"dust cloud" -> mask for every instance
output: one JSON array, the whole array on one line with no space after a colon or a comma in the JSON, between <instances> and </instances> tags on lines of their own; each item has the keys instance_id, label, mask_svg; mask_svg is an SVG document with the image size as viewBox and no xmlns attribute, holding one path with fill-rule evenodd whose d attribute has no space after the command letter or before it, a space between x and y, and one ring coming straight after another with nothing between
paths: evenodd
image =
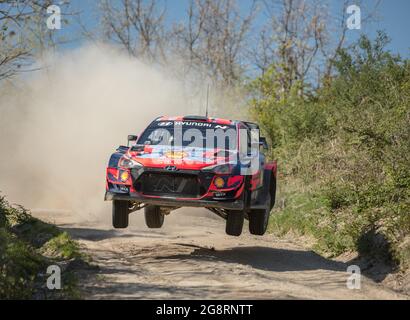
<instances>
[{"instance_id":1,"label":"dust cloud","mask_svg":"<svg viewBox=\"0 0 410 320\"><path fill-rule=\"evenodd\" d=\"M38 64L40 70L25 76L3 89L0 98L0 192L12 202L21 204L34 210L67 210L76 216L77 220L88 220L109 215L110 205L103 201L105 186L105 169L110 153L120 144L125 144L127 134L139 134L154 117L162 115L175 115L187 113L199 113L202 99L187 95L191 90L184 84L176 80L166 68L150 66L104 45L96 45L73 50L49 58Z\"/></svg>"}]
</instances>

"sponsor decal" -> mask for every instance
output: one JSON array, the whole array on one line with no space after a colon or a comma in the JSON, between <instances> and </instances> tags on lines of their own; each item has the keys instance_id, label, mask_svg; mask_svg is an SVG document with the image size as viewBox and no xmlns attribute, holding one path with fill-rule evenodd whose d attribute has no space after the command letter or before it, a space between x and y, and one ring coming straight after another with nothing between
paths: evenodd
<instances>
[{"instance_id":1,"label":"sponsor decal","mask_svg":"<svg viewBox=\"0 0 410 320\"><path fill-rule=\"evenodd\" d=\"M176 171L179 169L175 166L169 165L165 167L166 170L171 171Z\"/></svg>"},{"instance_id":2,"label":"sponsor decal","mask_svg":"<svg viewBox=\"0 0 410 320\"><path fill-rule=\"evenodd\" d=\"M172 126L173 124L173 122L167 121L165 122L159 122L157 125L161 127L163 127Z\"/></svg>"},{"instance_id":3,"label":"sponsor decal","mask_svg":"<svg viewBox=\"0 0 410 320\"><path fill-rule=\"evenodd\" d=\"M210 128L221 129L225 130L225 129L229 128L229 126L212 123L207 122L193 121L161 121L155 124L159 127L169 127L173 126L194 127Z\"/></svg>"},{"instance_id":4,"label":"sponsor decal","mask_svg":"<svg viewBox=\"0 0 410 320\"><path fill-rule=\"evenodd\" d=\"M184 126L201 127L206 127L210 128L212 127L212 123L204 122L186 121L176 121L173 123L177 126Z\"/></svg>"},{"instance_id":5,"label":"sponsor decal","mask_svg":"<svg viewBox=\"0 0 410 320\"><path fill-rule=\"evenodd\" d=\"M185 157L187 157L187 153L186 152L178 151L170 151L165 154L165 155L167 158L174 159L181 159Z\"/></svg>"}]
</instances>

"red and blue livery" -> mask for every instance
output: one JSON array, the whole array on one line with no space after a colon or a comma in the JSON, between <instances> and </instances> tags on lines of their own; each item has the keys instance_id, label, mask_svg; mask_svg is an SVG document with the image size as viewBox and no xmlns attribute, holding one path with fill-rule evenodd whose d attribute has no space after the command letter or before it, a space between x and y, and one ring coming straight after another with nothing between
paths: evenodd
<instances>
[{"instance_id":1,"label":"red and blue livery","mask_svg":"<svg viewBox=\"0 0 410 320\"><path fill-rule=\"evenodd\" d=\"M129 219L129 213L144 209L146 225L150 228L159 228L163 225L165 216L174 210L183 207L203 207L226 219L226 233L238 237L242 232L244 219L249 219L249 230L251 234L262 235L266 232L270 212L275 202L277 166L275 161L269 162L263 152L267 148L266 139L259 136L259 128L257 124L244 121L211 118L200 116L166 117L162 116L155 119L139 136L128 135L129 146L119 146L111 156L107 167L105 200L112 200L112 209L113 227L118 228L127 228Z\"/></svg>"}]
</instances>

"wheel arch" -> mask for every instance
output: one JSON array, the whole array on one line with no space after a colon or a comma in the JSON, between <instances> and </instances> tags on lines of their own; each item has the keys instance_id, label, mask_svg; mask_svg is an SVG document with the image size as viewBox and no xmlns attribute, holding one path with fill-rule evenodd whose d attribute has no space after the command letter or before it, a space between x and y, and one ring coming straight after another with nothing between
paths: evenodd
<instances>
[{"instance_id":1,"label":"wheel arch","mask_svg":"<svg viewBox=\"0 0 410 320\"><path fill-rule=\"evenodd\" d=\"M271 171L272 175L276 178L277 174L277 161L273 161L268 163L265 165L265 170L267 170Z\"/></svg>"},{"instance_id":2,"label":"wheel arch","mask_svg":"<svg viewBox=\"0 0 410 320\"><path fill-rule=\"evenodd\" d=\"M270 204L271 209L272 209L275 203L276 197L276 192L277 172L277 163L278 162L274 161L270 163L269 163L265 166L264 179L267 179L263 181L267 181L269 182L264 185L266 185L264 194L266 194L266 192L269 192L271 197L271 206Z\"/></svg>"}]
</instances>

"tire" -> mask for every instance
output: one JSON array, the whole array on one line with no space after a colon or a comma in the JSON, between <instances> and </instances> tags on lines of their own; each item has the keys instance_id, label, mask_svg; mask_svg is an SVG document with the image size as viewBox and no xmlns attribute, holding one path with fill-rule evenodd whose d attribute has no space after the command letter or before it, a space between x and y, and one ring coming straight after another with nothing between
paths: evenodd
<instances>
[{"instance_id":1,"label":"tire","mask_svg":"<svg viewBox=\"0 0 410 320\"><path fill-rule=\"evenodd\" d=\"M164 222L164 215L161 211L161 207L153 205L150 205L144 208L145 221L148 228L161 228Z\"/></svg>"},{"instance_id":2,"label":"tire","mask_svg":"<svg viewBox=\"0 0 410 320\"><path fill-rule=\"evenodd\" d=\"M112 223L114 228L127 228L129 223L129 205L128 201L113 200L112 207Z\"/></svg>"},{"instance_id":3,"label":"tire","mask_svg":"<svg viewBox=\"0 0 410 320\"><path fill-rule=\"evenodd\" d=\"M269 191L266 198L265 209L261 209L253 210L249 213L249 230L251 234L260 236L264 235L267 229L271 207L271 195Z\"/></svg>"},{"instance_id":4,"label":"tire","mask_svg":"<svg viewBox=\"0 0 410 320\"><path fill-rule=\"evenodd\" d=\"M244 220L244 212L242 211L228 211L227 215L226 226L226 234L233 236L240 236L242 232Z\"/></svg>"}]
</instances>

